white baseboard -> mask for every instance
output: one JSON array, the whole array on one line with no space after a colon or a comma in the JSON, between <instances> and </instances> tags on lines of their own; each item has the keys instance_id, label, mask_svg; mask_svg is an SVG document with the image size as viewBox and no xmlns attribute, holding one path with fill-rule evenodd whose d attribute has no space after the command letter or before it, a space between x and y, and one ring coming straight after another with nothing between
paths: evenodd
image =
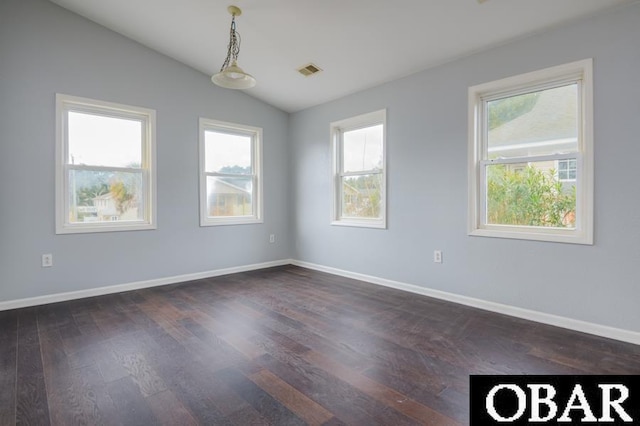
<instances>
[{"instance_id":1,"label":"white baseboard","mask_svg":"<svg viewBox=\"0 0 640 426\"><path fill-rule=\"evenodd\" d=\"M41 296L8 301L0 302L0 311L41 305L97 296L117 293L184 282L242 272L292 264L290 259L262 263L221 269L181 275L148 280L76 291Z\"/></svg>"},{"instance_id":2,"label":"white baseboard","mask_svg":"<svg viewBox=\"0 0 640 426\"><path fill-rule=\"evenodd\" d=\"M306 262L288 259L283 260L261 263L161 278L70 292L60 293L16 300L0 302L0 311L41 305L103 295L179 283L201 279L291 264L302 267L409 292L502 314L581 332L640 345L640 332L616 328L536 311L488 301L386 279Z\"/></svg>"},{"instance_id":3,"label":"white baseboard","mask_svg":"<svg viewBox=\"0 0 640 426\"><path fill-rule=\"evenodd\" d=\"M292 260L292 264L302 267L362 281L452 302L489 311L559 327L590 334L640 345L640 332L616 328L536 311L469 297L395 281L320 265L296 260Z\"/></svg>"}]
</instances>

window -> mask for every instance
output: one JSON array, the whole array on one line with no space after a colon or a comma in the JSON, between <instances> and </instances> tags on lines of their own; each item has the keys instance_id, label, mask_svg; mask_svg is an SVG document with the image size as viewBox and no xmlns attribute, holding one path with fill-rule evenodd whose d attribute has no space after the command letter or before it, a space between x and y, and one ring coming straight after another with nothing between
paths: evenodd
<instances>
[{"instance_id":1,"label":"window","mask_svg":"<svg viewBox=\"0 0 640 426\"><path fill-rule=\"evenodd\" d=\"M558 160L557 165L558 179L561 181L575 181L577 174L577 159L568 159L566 160Z\"/></svg>"},{"instance_id":2,"label":"window","mask_svg":"<svg viewBox=\"0 0 640 426\"><path fill-rule=\"evenodd\" d=\"M386 143L385 138L386 116L386 110L379 111L340 121L331 123L334 177L332 225L341 225L380 228L386 228Z\"/></svg>"},{"instance_id":3,"label":"window","mask_svg":"<svg viewBox=\"0 0 640 426\"><path fill-rule=\"evenodd\" d=\"M262 223L261 178L261 150L262 128L253 127L200 118L200 221L202 226Z\"/></svg>"},{"instance_id":4,"label":"window","mask_svg":"<svg viewBox=\"0 0 640 426\"><path fill-rule=\"evenodd\" d=\"M592 60L585 60L471 87L469 94L469 235L589 244L593 244L593 153Z\"/></svg>"},{"instance_id":5,"label":"window","mask_svg":"<svg viewBox=\"0 0 640 426\"><path fill-rule=\"evenodd\" d=\"M56 234L75 233L155 229L155 111L148 109L65 95L56 94L57 135L56 140Z\"/></svg>"}]
</instances>

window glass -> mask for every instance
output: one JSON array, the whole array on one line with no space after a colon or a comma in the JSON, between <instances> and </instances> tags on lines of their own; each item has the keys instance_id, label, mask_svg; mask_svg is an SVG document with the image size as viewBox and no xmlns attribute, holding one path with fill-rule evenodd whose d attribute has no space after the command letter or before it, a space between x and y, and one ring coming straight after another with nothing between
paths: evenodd
<instances>
[{"instance_id":1,"label":"window glass","mask_svg":"<svg viewBox=\"0 0 640 426\"><path fill-rule=\"evenodd\" d=\"M381 124L374 126L343 132L343 172L357 172L369 170L378 170L382 169L383 144L383 127Z\"/></svg>"},{"instance_id":2,"label":"window glass","mask_svg":"<svg viewBox=\"0 0 640 426\"><path fill-rule=\"evenodd\" d=\"M342 203L342 213L343 217L361 218L381 218L382 196L382 174L369 174L364 175L344 177L342 182L342 192L343 196Z\"/></svg>"},{"instance_id":3,"label":"window glass","mask_svg":"<svg viewBox=\"0 0 640 426\"><path fill-rule=\"evenodd\" d=\"M105 222L118 220L123 221L144 221L144 210L143 177L141 173L81 170L69 170L69 223Z\"/></svg>"},{"instance_id":4,"label":"window glass","mask_svg":"<svg viewBox=\"0 0 640 426\"><path fill-rule=\"evenodd\" d=\"M68 162L72 164L119 167L140 167L142 160L142 123L138 120L125 119L71 111L68 114L68 147L69 155Z\"/></svg>"},{"instance_id":5,"label":"window glass","mask_svg":"<svg viewBox=\"0 0 640 426\"><path fill-rule=\"evenodd\" d=\"M205 146L206 172L230 173L251 174L252 151L251 146L251 136L237 135L215 131L205 131Z\"/></svg>"},{"instance_id":6,"label":"window glass","mask_svg":"<svg viewBox=\"0 0 640 426\"><path fill-rule=\"evenodd\" d=\"M566 188L556 178L552 162L537 162L501 164L490 164L486 166L487 186L487 207L486 220L488 224L548 227L571 228L575 227L576 197L575 187Z\"/></svg>"},{"instance_id":7,"label":"window glass","mask_svg":"<svg viewBox=\"0 0 640 426\"><path fill-rule=\"evenodd\" d=\"M578 99L577 84L570 84L564 86L501 98L487 102L488 140L488 159L556 154L574 152L578 151L578 111L577 107Z\"/></svg>"}]
</instances>

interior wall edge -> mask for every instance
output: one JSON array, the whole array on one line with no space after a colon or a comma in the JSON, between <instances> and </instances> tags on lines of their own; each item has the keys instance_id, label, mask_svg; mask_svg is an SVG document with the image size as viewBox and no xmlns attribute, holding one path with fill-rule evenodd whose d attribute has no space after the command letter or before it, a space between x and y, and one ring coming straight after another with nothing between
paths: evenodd
<instances>
[{"instance_id":1,"label":"interior wall edge","mask_svg":"<svg viewBox=\"0 0 640 426\"><path fill-rule=\"evenodd\" d=\"M513 306L465 296L378 277L354 272L294 259L282 259L280 260L180 275L89 289L7 301L0 301L0 311L30 307L79 299L186 282L238 273L288 265L292 265L361 281L467 306L522 319L625 342L640 345L640 332L613 327Z\"/></svg>"},{"instance_id":2,"label":"interior wall edge","mask_svg":"<svg viewBox=\"0 0 640 426\"><path fill-rule=\"evenodd\" d=\"M382 278L348 271L298 260L292 260L293 265L370 283L455 303L492 312L580 332L630 343L640 345L640 332L612 327L580 320L522 308L518 307L465 296Z\"/></svg>"},{"instance_id":3,"label":"interior wall edge","mask_svg":"<svg viewBox=\"0 0 640 426\"><path fill-rule=\"evenodd\" d=\"M88 289L76 291L59 293L7 301L0 301L0 311L30 307L85 298L112 294L135 290L174 284L232 274L292 264L290 259L279 260L267 262L193 273L147 280Z\"/></svg>"}]
</instances>

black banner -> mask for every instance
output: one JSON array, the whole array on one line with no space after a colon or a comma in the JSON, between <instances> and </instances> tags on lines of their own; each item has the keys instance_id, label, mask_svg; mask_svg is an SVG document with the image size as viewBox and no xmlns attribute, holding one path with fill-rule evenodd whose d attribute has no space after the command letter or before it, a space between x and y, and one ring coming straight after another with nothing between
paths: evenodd
<instances>
[{"instance_id":1,"label":"black banner","mask_svg":"<svg viewBox=\"0 0 640 426\"><path fill-rule=\"evenodd\" d=\"M570 424L640 425L640 376L574 375L558 376L526 375L471 375L470 380L470 424L479 426L512 424L517 425Z\"/></svg>"}]
</instances>

